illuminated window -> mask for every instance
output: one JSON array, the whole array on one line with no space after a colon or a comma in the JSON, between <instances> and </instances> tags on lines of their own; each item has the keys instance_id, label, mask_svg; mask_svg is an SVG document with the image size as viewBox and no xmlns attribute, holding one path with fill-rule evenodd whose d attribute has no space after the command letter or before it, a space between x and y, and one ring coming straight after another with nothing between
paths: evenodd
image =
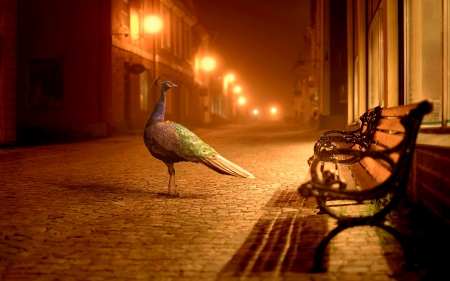
<instances>
[{"instance_id":1,"label":"illuminated window","mask_svg":"<svg viewBox=\"0 0 450 281\"><path fill-rule=\"evenodd\" d=\"M174 49L174 54L178 56L180 56L182 55L183 47L182 38L183 40L182 31L182 22L179 17L175 17L174 22L174 42L175 40Z\"/></svg>"},{"instance_id":2,"label":"illuminated window","mask_svg":"<svg viewBox=\"0 0 450 281\"><path fill-rule=\"evenodd\" d=\"M407 2L406 11L407 15L406 30L406 81L405 102L408 104L420 101L424 99L428 99L432 101L434 107L433 112L425 116L421 126L428 127L438 127L442 126L442 111L444 96L443 83L443 57L444 43L442 38L443 30L443 2L447 2L447 0L427 0L413 1L411 0ZM444 79L448 82L448 74ZM445 42L447 50L449 43ZM448 92L444 94L448 97Z\"/></svg>"},{"instance_id":3,"label":"illuminated window","mask_svg":"<svg viewBox=\"0 0 450 281\"><path fill-rule=\"evenodd\" d=\"M383 105L383 36L382 8L381 7L376 11L371 23L368 36L369 41L368 48L369 68L368 83L368 107L371 108L379 105Z\"/></svg>"},{"instance_id":4,"label":"illuminated window","mask_svg":"<svg viewBox=\"0 0 450 281\"><path fill-rule=\"evenodd\" d=\"M143 0L139 0L139 32L140 34L144 34L145 32L144 28L145 26L145 1Z\"/></svg>"},{"instance_id":5,"label":"illuminated window","mask_svg":"<svg viewBox=\"0 0 450 281\"><path fill-rule=\"evenodd\" d=\"M169 49L171 48L171 17L170 10L167 6L163 5L162 8L163 25L162 40L162 48Z\"/></svg>"},{"instance_id":6,"label":"illuminated window","mask_svg":"<svg viewBox=\"0 0 450 281\"><path fill-rule=\"evenodd\" d=\"M148 87L148 70L145 70L145 71L140 74L139 73L140 91L140 107L141 111L148 111L148 94L149 96Z\"/></svg>"},{"instance_id":7,"label":"illuminated window","mask_svg":"<svg viewBox=\"0 0 450 281\"><path fill-rule=\"evenodd\" d=\"M184 33L184 54L186 59L188 60L190 59L192 55L191 50L191 29L189 25L187 24L185 24Z\"/></svg>"},{"instance_id":8,"label":"illuminated window","mask_svg":"<svg viewBox=\"0 0 450 281\"><path fill-rule=\"evenodd\" d=\"M122 0L121 15L121 26L129 28L130 26L130 5L129 0Z\"/></svg>"}]
</instances>

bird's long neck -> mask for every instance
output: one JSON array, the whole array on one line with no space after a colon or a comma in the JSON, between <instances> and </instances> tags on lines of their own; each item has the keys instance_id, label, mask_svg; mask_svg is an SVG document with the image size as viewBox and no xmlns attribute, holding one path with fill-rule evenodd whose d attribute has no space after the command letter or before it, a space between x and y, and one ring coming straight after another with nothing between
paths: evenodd
<instances>
[{"instance_id":1,"label":"bird's long neck","mask_svg":"<svg viewBox=\"0 0 450 281\"><path fill-rule=\"evenodd\" d=\"M161 89L161 96L154 109L150 117L147 122L146 126L147 128L150 124L160 122L164 122L165 112L166 103L166 99L165 90Z\"/></svg>"}]
</instances>

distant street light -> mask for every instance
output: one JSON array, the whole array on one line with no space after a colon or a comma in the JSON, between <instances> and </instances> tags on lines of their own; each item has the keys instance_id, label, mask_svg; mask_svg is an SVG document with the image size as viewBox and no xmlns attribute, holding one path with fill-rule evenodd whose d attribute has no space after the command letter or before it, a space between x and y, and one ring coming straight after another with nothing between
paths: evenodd
<instances>
[{"instance_id":1,"label":"distant street light","mask_svg":"<svg viewBox=\"0 0 450 281\"><path fill-rule=\"evenodd\" d=\"M236 86L233 88L233 92L236 94L240 94L242 92L242 88L240 86Z\"/></svg>"},{"instance_id":2,"label":"distant street light","mask_svg":"<svg viewBox=\"0 0 450 281\"><path fill-rule=\"evenodd\" d=\"M272 115L276 114L277 113L277 109L274 107L272 107L270 111Z\"/></svg>"},{"instance_id":3,"label":"distant street light","mask_svg":"<svg viewBox=\"0 0 450 281\"><path fill-rule=\"evenodd\" d=\"M245 97L241 97L243 96L239 97L237 102L238 102L239 105L243 105L247 102L246 101Z\"/></svg>"},{"instance_id":4,"label":"distant street light","mask_svg":"<svg viewBox=\"0 0 450 281\"><path fill-rule=\"evenodd\" d=\"M258 114L258 110L256 108L253 112L254 115L257 115Z\"/></svg>"},{"instance_id":5,"label":"distant street light","mask_svg":"<svg viewBox=\"0 0 450 281\"><path fill-rule=\"evenodd\" d=\"M216 65L216 62L214 58L210 57L205 57L200 61L201 69L207 72L209 72L215 69Z\"/></svg>"}]
</instances>

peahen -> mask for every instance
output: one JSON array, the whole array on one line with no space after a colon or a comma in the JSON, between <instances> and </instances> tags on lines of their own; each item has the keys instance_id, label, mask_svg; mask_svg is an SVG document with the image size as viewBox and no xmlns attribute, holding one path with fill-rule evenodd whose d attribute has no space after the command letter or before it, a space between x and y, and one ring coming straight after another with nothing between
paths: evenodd
<instances>
[{"instance_id":1,"label":"peahen","mask_svg":"<svg viewBox=\"0 0 450 281\"><path fill-rule=\"evenodd\" d=\"M168 168L169 177L168 190L168 194L171 195L171 187L175 186L175 197L180 195L176 186L174 163L185 161L201 163L219 173L244 178L254 178L254 176L246 170L231 162L223 157L191 131L179 124L169 121L164 121L166 101L166 92L173 87L177 87L177 85L169 81L162 83L160 98L147 122L143 136L145 144L152 156L164 162ZM158 80L155 83L157 86Z\"/></svg>"}]
</instances>

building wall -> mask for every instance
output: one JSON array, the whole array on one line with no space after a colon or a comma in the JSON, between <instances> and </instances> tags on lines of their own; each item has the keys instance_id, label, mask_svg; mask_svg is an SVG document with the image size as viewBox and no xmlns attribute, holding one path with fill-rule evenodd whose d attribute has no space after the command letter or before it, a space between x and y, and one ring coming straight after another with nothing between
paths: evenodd
<instances>
[{"instance_id":1,"label":"building wall","mask_svg":"<svg viewBox=\"0 0 450 281\"><path fill-rule=\"evenodd\" d=\"M105 70L109 69L107 58L109 53L105 46L110 42L108 26L104 23L109 21L110 17L109 0L94 1L84 0L73 2L51 0L38 2L29 0L23 0L20 6L19 15L19 79L25 83L19 83L17 98L17 118L19 133L26 135L27 128L31 127L68 128L95 135L106 135L106 126L105 121L109 116L107 109L107 85L110 80L106 74ZM63 85L55 85L54 81L59 79ZM57 72L52 68L58 68Z\"/></svg>"},{"instance_id":2,"label":"building wall","mask_svg":"<svg viewBox=\"0 0 450 281\"><path fill-rule=\"evenodd\" d=\"M348 116L348 124L356 121L370 106L371 102L375 101L376 105L388 107L406 103L405 93L407 86L416 85L413 90L425 99L430 94L424 89L420 89L417 85L422 83L425 78L421 76L408 76L405 69L409 64L417 68L410 60L416 59L421 53L415 48L416 56L408 55L406 42L408 38L405 34L406 30L411 30L403 9L409 5L426 5L430 10L433 6L419 0L411 1L407 0L401 1L378 0L364 1L355 1L347 0L349 17L347 29L352 39L353 46L348 49L349 73L348 77L349 89L353 89L349 94L349 111L354 112ZM444 125L438 128L428 129L425 125L419 135L408 184L408 195L415 203L422 204L450 224L450 181L446 171L450 161L450 136L448 128ZM448 69L448 60L444 59L442 63L443 67L436 65L431 72L427 68L427 75L443 82L438 85L448 83L449 76L441 69ZM439 44L430 44L437 52L448 49L449 44L442 33L442 38ZM380 70L380 87L375 90L371 89L371 75L377 75L376 68ZM439 18L449 14L440 9L441 5L434 0L433 4L438 8L431 14ZM371 45L370 40L373 31L378 31L380 35L375 44ZM422 31L412 30L418 38L415 47L423 45L418 37L422 36ZM370 58L371 53L379 56L379 63L375 64ZM373 99L371 93L380 93L381 99ZM443 90L440 94L445 98L449 94ZM377 51L373 46L380 46L381 53ZM447 1L442 1L443 6L447 6ZM444 34L449 29L444 28Z\"/></svg>"},{"instance_id":3,"label":"building wall","mask_svg":"<svg viewBox=\"0 0 450 281\"><path fill-rule=\"evenodd\" d=\"M408 191L409 197L417 204L422 204L432 211L448 223L450 224L450 177L447 170L450 165L450 148L425 145L420 145L416 148L409 180Z\"/></svg>"},{"instance_id":4,"label":"building wall","mask_svg":"<svg viewBox=\"0 0 450 281\"><path fill-rule=\"evenodd\" d=\"M17 68L17 54L16 50L17 42L17 0L0 0L0 145L12 143L16 140L16 108L16 90L17 78L16 74Z\"/></svg>"}]
</instances>

